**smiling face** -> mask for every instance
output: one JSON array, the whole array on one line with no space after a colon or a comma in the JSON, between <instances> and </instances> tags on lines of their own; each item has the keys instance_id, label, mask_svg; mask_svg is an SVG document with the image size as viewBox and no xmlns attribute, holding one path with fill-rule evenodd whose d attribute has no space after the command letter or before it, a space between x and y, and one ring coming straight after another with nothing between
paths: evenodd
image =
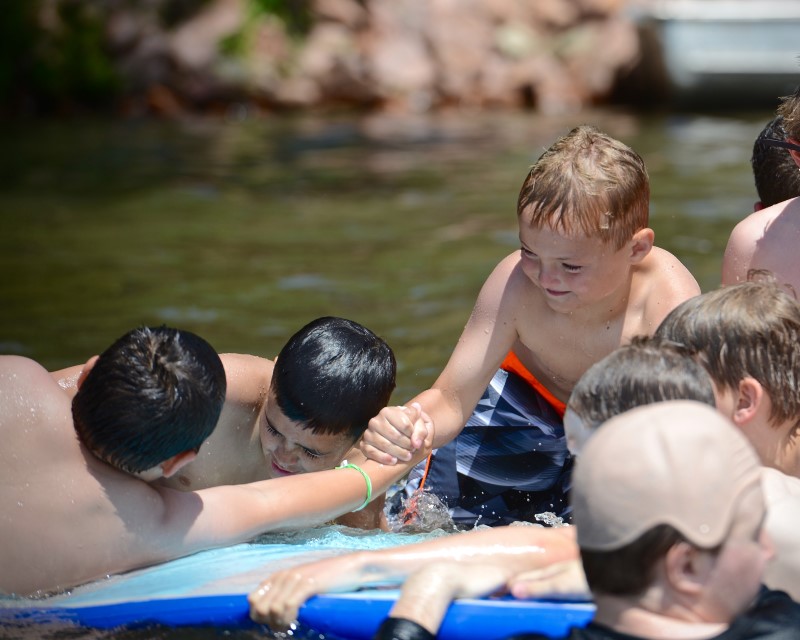
<instances>
[{"instance_id":1,"label":"smiling face","mask_svg":"<svg viewBox=\"0 0 800 640\"><path fill-rule=\"evenodd\" d=\"M300 423L289 420L280 410L272 392L270 392L260 418L260 439L269 474L273 478L302 473L331 469L340 464L354 443L349 434L316 434L305 428Z\"/></svg>"},{"instance_id":2,"label":"smiling face","mask_svg":"<svg viewBox=\"0 0 800 640\"><path fill-rule=\"evenodd\" d=\"M520 237L522 269L531 282L543 292L549 306L556 312L569 312L613 297L616 292L628 286L631 273L631 248L629 242L619 251L597 239L581 235L568 235L548 227L533 228L529 223L527 215L520 216Z\"/></svg>"}]
</instances>

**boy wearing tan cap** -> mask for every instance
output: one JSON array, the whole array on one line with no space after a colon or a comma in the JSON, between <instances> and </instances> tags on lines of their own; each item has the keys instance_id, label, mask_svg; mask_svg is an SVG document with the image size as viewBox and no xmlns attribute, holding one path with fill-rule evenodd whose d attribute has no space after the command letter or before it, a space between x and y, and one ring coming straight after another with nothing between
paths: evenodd
<instances>
[{"instance_id":1,"label":"boy wearing tan cap","mask_svg":"<svg viewBox=\"0 0 800 640\"><path fill-rule=\"evenodd\" d=\"M800 605L783 593L761 587L762 571L771 554L770 542L762 530L766 513L759 460L748 441L710 406L690 401L671 401L635 408L605 423L582 449L573 477L572 500L584 570L597 607L594 620L585 629L572 629L569 640L617 640L691 638L722 640L788 640L800 637Z\"/></svg>"}]
</instances>

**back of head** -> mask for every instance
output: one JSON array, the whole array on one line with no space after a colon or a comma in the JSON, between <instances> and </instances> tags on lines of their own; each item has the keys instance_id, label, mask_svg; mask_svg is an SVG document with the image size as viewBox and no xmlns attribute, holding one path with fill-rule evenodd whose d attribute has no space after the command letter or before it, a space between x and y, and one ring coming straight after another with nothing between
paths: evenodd
<instances>
[{"instance_id":1,"label":"back of head","mask_svg":"<svg viewBox=\"0 0 800 640\"><path fill-rule=\"evenodd\" d=\"M777 115L783 119L783 126L788 137L800 142L800 84L791 95L783 97L777 111Z\"/></svg>"},{"instance_id":2,"label":"back of head","mask_svg":"<svg viewBox=\"0 0 800 640\"><path fill-rule=\"evenodd\" d=\"M83 444L99 458L124 471L135 473L151 469L171 457L187 451L197 451L203 442L214 430L225 400L226 384L224 368L215 350L204 340L193 333L165 327L153 328L143 327L127 333L100 355L93 367L81 384L73 400L72 411L75 428Z\"/></svg>"},{"instance_id":3,"label":"back of head","mask_svg":"<svg viewBox=\"0 0 800 640\"><path fill-rule=\"evenodd\" d=\"M272 391L281 410L290 420L301 423L315 433L334 434L349 434L354 441L363 434L370 419L387 405L395 386L396 364L394 355L387 343L368 329L353 321L334 317L323 317L309 323L290 338L277 357L272 378Z\"/></svg>"},{"instance_id":4,"label":"back of head","mask_svg":"<svg viewBox=\"0 0 800 640\"><path fill-rule=\"evenodd\" d=\"M771 421L777 425L787 421L797 422L800 417L800 305L786 289L769 280L756 280L728 286L688 299L676 307L663 321L655 333L658 337L682 344L701 359L715 384L720 388L738 390L740 381L751 376L762 385L771 402Z\"/></svg>"},{"instance_id":5,"label":"back of head","mask_svg":"<svg viewBox=\"0 0 800 640\"><path fill-rule=\"evenodd\" d=\"M576 234L599 238L616 249L621 248L637 231L648 226L650 189L648 176L642 158L629 147L593 127L584 125L575 128L551 146L532 167L520 191L517 207L518 216L531 215L531 225L535 227L548 226L569 235Z\"/></svg>"},{"instance_id":6,"label":"back of head","mask_svg":"<svg viewBox=\"0 0 800 640\"><path fill-rule=\"evenodd\" d=\"M754 143L751 162L757 193L762 206L768 207L800 195L800 170L788 150L768 144L766 140L785 140L786 136L781 117L777 117L768 123L761 132Z\"/></svg>"},{"instance_id":7,"label":"back of head","mask_svg":"<svg viewBox=\"0 0 800 640\"><path fill-rule=\"evenodd\" d=\"M707 372L684 346L653 336L637 336L629 343L618 348L588 369L581 377L571 392L567 408L580 419L586 429L592 430L612 417L639 406L669 400L693 400L715 406L714 388Z\"/></svg>"},{"instance_id":8,"label":"back of head","mask_svg":"<svg viewBox=\"0 0 800 640\"><path fill-rule=\"evenodd\" d=\"M744 497L760 489L761 470L756 454L744 436L714 408L692 401L669 401L637 408L608 420L589 441L576 463L571 495L580 546L589 585L595 592L637 595L653 581L653 566L672 544L684 539L697 548L714 550L724 543L741 512L738 507ZM642 539L661 548L640 550L639 557L631 558L630 550L641 546ZM663 539L666 530L671 541L659 545L657 538Z\"/></svg>"}]
</instances>

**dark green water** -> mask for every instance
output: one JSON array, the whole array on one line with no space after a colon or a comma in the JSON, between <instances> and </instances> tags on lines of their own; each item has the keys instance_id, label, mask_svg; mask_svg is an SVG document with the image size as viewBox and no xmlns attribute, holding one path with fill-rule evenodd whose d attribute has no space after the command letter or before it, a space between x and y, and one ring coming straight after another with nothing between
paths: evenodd
<instances>
[{"instance_id":1,"label":"dark green water","mask_svg":"<svg viewBox=\"0 0 800 640\"><path fill-rule=\"evenodd\" d=\"M190 329L206 337L219 351L274 356L288 336L311 318L329 314L352 318L374 329L394 346L399 360L398 402L430 384L446 361L483 281L498 260L516 247L515 199L528 167L552 141L577 123L592 122L637 149L648 164L653 190L651 223L659 244L679 255L706 289L717 286L722 252L734 222L751 211L755 195L749 164L752 141L771 113L643 117L606 110L556 118L529 114L447 115L418 118L278 118L247 122L200 120L177 123L88 121L4 125L0 174L0 352L24 354L53 369L81 362L130 328L143 323L164 323Z\"/></svg>"}]
</instances>

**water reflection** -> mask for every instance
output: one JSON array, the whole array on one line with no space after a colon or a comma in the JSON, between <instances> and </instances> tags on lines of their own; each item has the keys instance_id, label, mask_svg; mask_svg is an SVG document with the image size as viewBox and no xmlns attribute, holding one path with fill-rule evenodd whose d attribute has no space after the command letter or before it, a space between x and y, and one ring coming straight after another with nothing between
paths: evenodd
<instances>
[{"instance_id":1,"label":"water reflection","mask_svg":"<svg viewBox=\"0 0 800 640\"><path fill-rule=\"evenodd\" d=\"M166 323L186 327L208 338L218 350L274 356L288 336L313 317L330 314L352 317L384 336L397 351L399 367L398 401L429 385L444 364L466 320L481 283L500 258L516 247L515 200L527 168L557 136L579 122L591 122L631 145L645 157L653 186L652 221L658 244L678 254L706 290L717 285L723 247L734 222L752 210L755 194L748 162L753 140L771 113L643 117L605 110L576 116L548 117L532 114L446 115L399 119L387 116L311 118L279 117L251 123L200 120L177 123L80 122L6 126L0 176L3 231L0 235L0 267L5 275L0 284L0 350L35 357L51 369L74 364L99 351L130 327L143 323Z\"/></svg>"}]
</instances>

